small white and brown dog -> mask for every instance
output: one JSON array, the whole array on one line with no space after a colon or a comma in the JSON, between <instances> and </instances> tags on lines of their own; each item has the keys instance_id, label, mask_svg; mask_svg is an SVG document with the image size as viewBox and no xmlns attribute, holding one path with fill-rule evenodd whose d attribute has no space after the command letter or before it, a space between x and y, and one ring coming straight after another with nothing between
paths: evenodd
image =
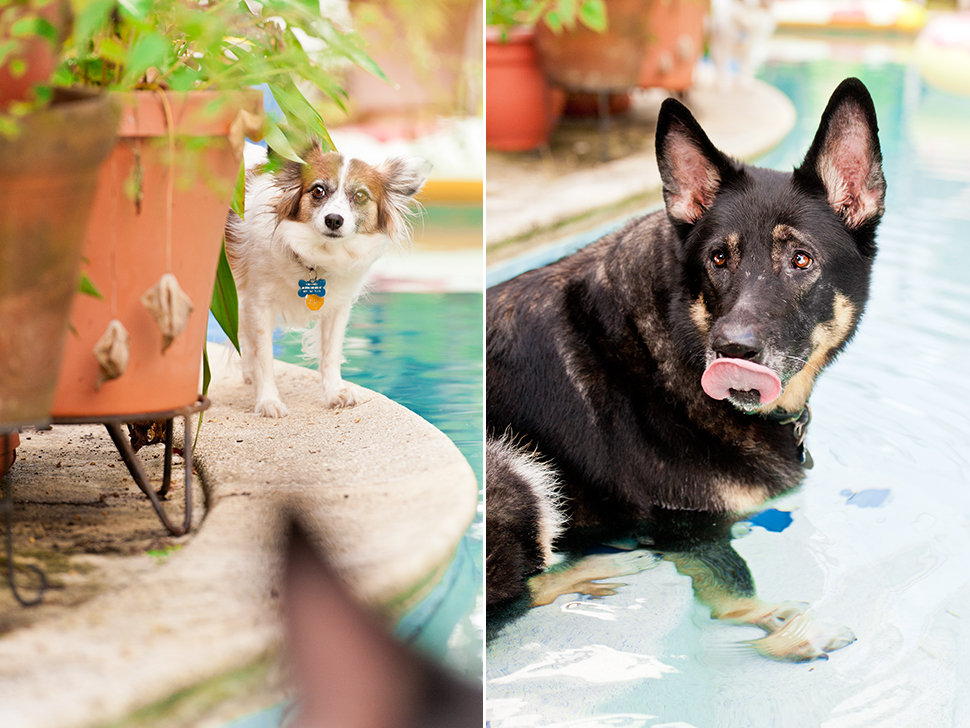
<instances>
[{"instance_id":1,"label":"small white and brown dog","mask_svg":"<svg viewBox=\"0 0 970 728\"><path fill-rule=\"evenodd\" d=\"M423 159L390 158L378 167L334 152L325 152L318 140L301 154L304 164L270 158L275 164L261 165L248 173L244 219L231 212L226 227L226 251L239 294L239 339L244 379L255 386L255 413L270 417L285 417L289 412L280 398L273 371L273 333L278 317L288 326L303 327L316 323L308 337L319 340L319 362L324 407L348 407L357 403L353 386L342 379L340 372L344 335L352 306L362 291L368 272L376 260L393 244L408 245L411 237L410 219L416 206L413 200L427 178L431 165Z\"/></svg>"}]
</instances>

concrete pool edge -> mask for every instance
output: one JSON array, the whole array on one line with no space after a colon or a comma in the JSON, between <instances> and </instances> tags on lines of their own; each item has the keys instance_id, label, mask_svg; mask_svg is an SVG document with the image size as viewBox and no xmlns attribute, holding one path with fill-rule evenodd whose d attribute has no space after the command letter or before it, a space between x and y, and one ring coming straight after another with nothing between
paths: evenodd
<instances>
[{"instance_id":1,"label":"concrete pool edge","mask_svg":"<svg viewBox=\"0 0 970 728\"><path fill-rule=\"evenodd\" d=\"M209 345L213 379L209 394L212 402L198 439L196 465L205 486L209 511L194 536L155 573L82 604L65 617L8 634L0 643L0 723L11 728L78 728L119 722L132 713L256 661L279 647L278 529L282 507L297 511L353 592L394 620L423 598L439 580L476 513L478 484L469 464L450 440L426 421L381 395L366 390L359 406L341 411L324 411L315 405L318 373L276 361L277 381L292 414L284 420L271 420L253 415L251 388L242 383L237 357L224 347Z\"/></svg>"},{"instance_id":2,"label":"concrete pool edge","mask_svg":"<svg viewBox=\"0 0 970 728\"><path fill-rule=\"evenodd\" d=\"M592 167L556 174L529 172L510 155L498 158L493 155L486 180L486 248L489 267L529 249L534 239L538 244L574 234L603 222L602 214L617 216L634 213L638 205L644 206L660 199L661 183L652 144L647 150ZM725 91L700 83L690 90L686 103L715 145L724 152L738 159L751 160L769 151L789 133L796 123L795 107L784 93L759 79Z\"/></svg>"}]
</instances>

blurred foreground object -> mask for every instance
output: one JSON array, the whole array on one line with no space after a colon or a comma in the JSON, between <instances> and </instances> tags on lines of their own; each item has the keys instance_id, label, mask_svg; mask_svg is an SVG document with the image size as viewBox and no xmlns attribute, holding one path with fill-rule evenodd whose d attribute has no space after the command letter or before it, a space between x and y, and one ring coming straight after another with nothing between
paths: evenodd
<instances>
[{"instance_id":1,"label":"blurred foreground object","mask_svg":"<svg viewBox=\"0 0 970 728\"><path fill-rule=\"evenodd\" d=\"M479 728L483 723L483 697L481 687L456 679L439 666L398 642L376 616L367 611L349 595L337 576L314 549L303 527L294 519L288 527L284 581L286 648L300 697L300 710L295 725L300 728Z\"/></svg>"}]
</instances>

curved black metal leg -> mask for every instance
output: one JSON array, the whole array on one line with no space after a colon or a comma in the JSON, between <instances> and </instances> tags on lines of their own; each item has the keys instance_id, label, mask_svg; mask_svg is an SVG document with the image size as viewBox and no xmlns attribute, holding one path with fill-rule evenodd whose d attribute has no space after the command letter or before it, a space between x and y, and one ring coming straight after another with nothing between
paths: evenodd
<instances>
[{"instance_id":1,"label":"curved black metal leg","mask_svg":"<svg viewBox=\"0 0 970 728\"><path fill-rule=\"evenodd\" d=\"M173 434L174 418L170 418L166 420L164 441L165 452L163 482L161 487L157 492L158 496L163 499L167 496L171 482L172 459L173 451Z\"/></svg>"},{"instance_id":2,"label":"curved black metal leg","mask_svg":"<svg viewBox=\"0 0 970 728\"><path fill-rule=\"evenodd\" d=\"M136 484L149 499L163 525L174 536L184 535L191 528L192 514L191 483L192 464L190 419L187 413L184 417L186 429L186 444L184 450L185 472L185 513L182 525L173 524L162 507L161 500L166 496L170 486L172 454L172 430L174 419L167 420L164 484L157 493L151 486L149 479L120 424L116 422L104 422L105 426Z\"/></svg>"},{"instance_id":3,"label":"curved black metal leg","mask_svg":"<svg viewBox=\"0 0 970 728\"><path fill-rule=\"evenodd\" d=\"M41 582L37 590L36 596L31 599L26 599L22 597L16 583L16 569L13 559L13 515L14 505L12 484L8 483L4 487L5 495L4 500L0 507L5 512L6 530L5 547L9 585L11 592L18 603L26 607L37 605L42 601L48 586L46 576L37 566L29 565L23 567L35 573ZM3 434L0 438L6 452L9 436Z\"/></svg>"},{"instance_id":4,"label":"curved black metal leg","mask_svg":"<svg viewBox=\"0 0 970 728\"><path fill-rule=\"evenodd\" d=\"M192 431L190 415L207 409L211 403L206 397L200 397L195 403L187 407L159 412L141 413L126 415L54 418L54 424L103 424L106 428L135 482L148 498L165 528L174 536L182 536L192 528ZM155 492L126 433L122 429L123 423L148 421L152 422L166 420L164 475L161 488ZM168 494L171 484L173 449L173 433L174 419L179 416L184 418L185 506L185 515L181 525L174 524L164 511L161 502Z\"/></svg>"}]
</instances>

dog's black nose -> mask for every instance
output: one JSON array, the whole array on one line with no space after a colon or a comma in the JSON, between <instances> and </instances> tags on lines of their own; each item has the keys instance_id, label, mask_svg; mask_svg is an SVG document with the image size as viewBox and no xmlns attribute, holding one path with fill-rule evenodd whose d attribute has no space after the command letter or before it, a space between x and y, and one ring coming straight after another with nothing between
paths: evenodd
<instances>
[{"instance_id":1,"label":"dog's black nose","mask_svg":"<svg viewBox=\"0 0 970 728\"><path fill-rule=\"evenodd\" d=\"M325 216L325 224L330 230L335 231L339 229L343 224L344 220L342 216L337 214L329 214Z\"/></svg>"},{"instance_id":2,"label":"dog's black nose","mask_svg":"<svg viewBox=\"0 0 970 728\"><path fill-rule=\"evenodd\" d=\"M712 347L716 353L726 357L753 360L759 356L764 348L764 342L760 329L752 325L728 325L721 328L712 341Z\"/></svg>"}]
</instances>

